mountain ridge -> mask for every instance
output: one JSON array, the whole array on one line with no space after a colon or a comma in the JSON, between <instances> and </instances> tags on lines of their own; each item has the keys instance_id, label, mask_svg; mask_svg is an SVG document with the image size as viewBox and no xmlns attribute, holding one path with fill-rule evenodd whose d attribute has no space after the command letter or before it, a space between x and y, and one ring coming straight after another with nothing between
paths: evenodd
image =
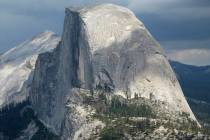
<instances>
[{"instance_id":1,"label":"mountain ridge","mask_svg":"<svg viewBox=\"0 0 210 140\"><path fill-rule=\"evenodd\" d=\"M210 102L210 95L209 91L210 91L209 85L210 79L209 80L210 72L210 66L200 66L186 65L179 62L174 61L170 61L171 64L173 68L177 75L179 81L185 94L185 96L196 99L205 101ZM198 95L199 93L199 97Z\"/></svg>"},{"instance_id":2,"label":"mountain ridge","mask_svg":"<svg viewBox=\"0 0 210 140\"><path fill-rule=\"evenodd\" d=\"M159 139L172 138L176 139L195 138L203 137L208 138L207 136L197 134L201 129L184 96L178 81L161 47L144 26L131 11L123 7L111 4L103 4L78 10L66 8L63 35L61 39L57 38L54 41L50 40L46 44L54 49L39 54L37 59L33 63L33 73L26 91L27 95L26 105L18 104L17 108L13 107L4 108L3 113L8 115L2 116L6 121L8 116L13 117L17 116L23 122L25 127L17 131L18 138L20 139L26 136L26 132L32 131L31 140L41 138L48 140L54 139L58 140L111 139ZM4 124L4 133L9 129L8 125ZM15 110L15 115L9 110ZM25 112L29 117L22 115ZM23 121L25 116L27 121Z\"/></svg>"},{"instance_id":3,"label":"mountain ridge","mask_svg":"<svg viewBox=\"0 0 210 140\"><path fill-rule=\"evenodd\" d=\"M60 39L58 38L56 34L50 31L46 31L36 36L30 40L28 40L21 44L16 47L13 48L4 53L0 56L0 107L4 106L4 104L17 103L22 102L20 101L25 100L28 95L27 87L26 85L30 83L24 84L28 79L30 80L30 76L32 72L35 67L35 64L38 54L43 53L47 51L52 51L56 46ZM24 86L26 87L24 90ZM23 90L22 94L21 90ZM23 93L24 91L25 90L25 93Z\"/></svg>"},{"instance_id":4,"label":"mountain ridge","mask_svg":"<svg viewBox=\"0 0 210 140\"><path fill-rule=\"evenodd\" d=\"M100 128L97 133L99 136L101 131L110 125L104 122L103 114L106 117L119 114L126 115L126 108L131 108L136 106L137 110L132 113L127 112L130 117L141 116L151 117L155 114L168 122L167 117L178 127L177 118L189 123L189 128L194 127L199 125L186 100L179 84L172 69L169 64L161 48L144 26L135 16L132 12L123 7L111 4L104 4L96 6L82 9L77 11L66 8L66 14L62 39L58 46L53 52L40 55L37 62L30 96L30 100L35 111L39 119L54 133L61 136L61 139L85 139L93 135L91 131L96 131L97 127ZM92 102L102 107L101 117L99 114L100 110ZM152 114L142 114L141 108L144 108L145 112L149 112ZM116 103L118 106L111 106ZM99 116L94 119L94 115Z\"/></svg>"}]
</instances>

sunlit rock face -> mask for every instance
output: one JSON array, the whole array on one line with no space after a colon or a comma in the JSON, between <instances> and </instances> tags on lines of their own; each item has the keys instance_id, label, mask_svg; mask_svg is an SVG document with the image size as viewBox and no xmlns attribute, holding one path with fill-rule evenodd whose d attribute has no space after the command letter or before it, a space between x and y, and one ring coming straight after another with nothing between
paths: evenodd
<instances>
[{"instance_id":1,"label":"sunlit rock face","mask_svg":"<svg viewBox=\"0 0 210 140\"><path fill-rule=\"evenodd\" d=\"M61 134L64 127L70 131L68 136L73 137L70 132L78 128L77 123L72 123L71 117L65 115L74 116L66 107L67 102L72 93L72 88L78 88L88 90L94 94L95 89L101 88L113 94L119 95L127 99L131 99L137 96L154 100L165 102L165 109L174 112L185 112L189 113L192 119L196 120L184 97L182 91L173 71L170 66L165 56L163 51L147 30L141 21L139 21L131 11L122 7L110 4L104 4L97 6L84 8L80 9L66 8L66 15L64 25L64 29L61 43L58 46L53 52L41 54L38 59L34 75L30 99L37 114L41 121L53 131L57 134ZM69 129L67 123L71 129Z\"/></svg>"},{"instance_id":2,"label":"sunlit rock face","mask_svg":"<svg viewBox=\"0 0 210 140\"><path fill-rule=\"evenodd\" d=\"M162 49L145 27L142 22L138 20L132 12L125 8L109 4L105 4L89 8L85 8L78 11L81 18L84 23L83 28L85 31L91 54L95 82L93 87L102 86L108 86L108 88L113 89L115 94L119 94L125 97L132 98L137 94L141 97L150 98L154 98L154 100L158 100L166 102L171 110L189 112L194 119L194 116L187 103L175 75L168 62ZM66 10L71 12L71 8Z\"/></svg>"},{"instance_id":3,"label":"sunlit rock face","mask_svg":"<svg viewBox=\"0 0 210 140\"><path fill-rule=\"evenodd\" d=\"M16 104L25 100L28 96L29 89L33 75L33 71L35 67L36 60L38 55L45 52L49 52L53 50L57 45L60 40L60 37L59 37L54 33L50 31L46 31L36 36L32 39L28 40L17 46L4 53L0 56L0 108L10 104Z\"/></svg>"}]
</instances>

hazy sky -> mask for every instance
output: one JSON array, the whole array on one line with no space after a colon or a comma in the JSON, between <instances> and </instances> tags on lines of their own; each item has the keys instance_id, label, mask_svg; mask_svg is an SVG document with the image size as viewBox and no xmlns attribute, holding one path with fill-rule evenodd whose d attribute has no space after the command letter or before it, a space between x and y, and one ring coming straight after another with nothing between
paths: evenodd
<instances>
[{"instance_id":1,"label":"hazy sky","mask_svg":"<svg viewBox=\"0 0 210 140\"><path fill-rule=\"evenodd\" d=\"M10 48L15 46L27 39L29 39L35 35L46 30L51 30L60 35L62 33L64 14L64 7L79 5L86 5L107 2L116 3L127 7L134 11L137 17L144 22L145 25L151 33L160 43L167 53L170 58L189 64L202 65L210 64L210 0L0 0L0 52L4 52Z\"/></svg>"}]
</instances>

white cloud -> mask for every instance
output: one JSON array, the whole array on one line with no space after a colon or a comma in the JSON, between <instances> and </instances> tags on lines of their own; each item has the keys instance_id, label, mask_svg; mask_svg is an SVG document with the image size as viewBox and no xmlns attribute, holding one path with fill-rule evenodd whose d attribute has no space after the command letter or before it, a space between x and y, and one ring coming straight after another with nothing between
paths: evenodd
<instances>
[{"instance_id":1,"label":"white cloud","mask_svg":"<svg viewBox=\"0 0 210 140\"><path fill-rule=\"evenodd\" d=\"M178 0L58 0L0 0L0 44L4 45L8 48L21 42L40 31L47 29L53 29L56 33L58 30L61 32L63 23L62 19L64 15L64 7L73 6L77 6L94 4L103 3L113 3L122 5L127 7L134 11L137 14L148 13L159 18L159 20L168 21L173 21L179 22L195 20L199 20L203 18L210 19L210 6L195 5L196 0L184 0L186 1ZM204 62L205 57L205 63L210 60L207 54L203 51L210 47L210 40L189 40L185 41L176 41L160 42L163 46L170 55L171 58L178 60L182 62L192 63L196 63L200 64ZM199 61L194 60L193 56L199 56ZM196 25L196 22L191 24ZM189 55L189 60L187 57ZM201 53L197 53L201 51ZM203 54L203 56L199 55Z\"/></svg>"},{"instance_id":2,"label":"white cloud","mask_svg":"<svg viewBox=\"0 0 210 140\"><path fill-rule=\"evenodd\" d=\"M167 55L169 59L181 62L187 64L201 66L206 65L210 65L210 49L183 49L185 50L180 50L172 51L169 53Z\"/></svg>"},{"instance_id":3,"label":"white cloud","mask_svg":"<svg viewBox=\"0 0 210 140\"><path fill-rule=\"evenodd\" d=\"M173 41L161 42L162 47L164 48L169 59L181 62L182 63L188 64L201 66L204 65L210 65L210 39L205 39L207 40L183 40Z\"/></svg>"}]
</instances>

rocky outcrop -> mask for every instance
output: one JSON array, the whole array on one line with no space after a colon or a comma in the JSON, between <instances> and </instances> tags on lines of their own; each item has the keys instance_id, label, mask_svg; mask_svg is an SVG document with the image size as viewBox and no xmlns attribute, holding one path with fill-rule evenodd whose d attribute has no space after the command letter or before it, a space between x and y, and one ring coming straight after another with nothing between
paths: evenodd
<instances>
[{"instance_id":1,"label":"rocky outcrop","mask_svg":"<svg viewBox=\"0 0 210 140\"><path fill-rule=\"evenodd\" d=\"M4 53L0 56L0 108L2 108L7 105L12 104L16 104L20 102L25 101L28 96L29 88L31 84L33 76L33 72L37 58L38 55L42 53L52 51L57 45L60 40L60 37L59 37L54 33L50 31L46 31L36 36L32 39L28 40L17 46Z\"/></svg>"},{"instance_id":2,"label":"rocky outcrop","mask_svg":"<svg viewBox=\"0 0 210 140\"><path fill-rule=\"evenodd\" d=\"M63 33L62 40L56 49L52 52L46 53L39 55L36 65L30 97L33 107L41 121L56 134L62 135L63 139L72 139L77 133L83 125L88 124L86 120L82 117L83 123L73 120L76 115L72 110L72 106L68 108L68 104L73 104L77 98L72 102L71 97L75 88L89 91L86 94L95 95L98 90L102 90L106 93L122 97L127 100L131 100L137 97L159 102L164 103L162 107L172 114L181 114L184 112L190 115L191 119L196 121L194 116L185 99L179 84L161 48L144 26L135 16L130 10L122 7L110 4L102 4L102 5L80 9L66 8L66 14ZM102 127L104 123L99 123ZM66 130L69 134L64 133Z\"/></svg>"}]
</instances>

